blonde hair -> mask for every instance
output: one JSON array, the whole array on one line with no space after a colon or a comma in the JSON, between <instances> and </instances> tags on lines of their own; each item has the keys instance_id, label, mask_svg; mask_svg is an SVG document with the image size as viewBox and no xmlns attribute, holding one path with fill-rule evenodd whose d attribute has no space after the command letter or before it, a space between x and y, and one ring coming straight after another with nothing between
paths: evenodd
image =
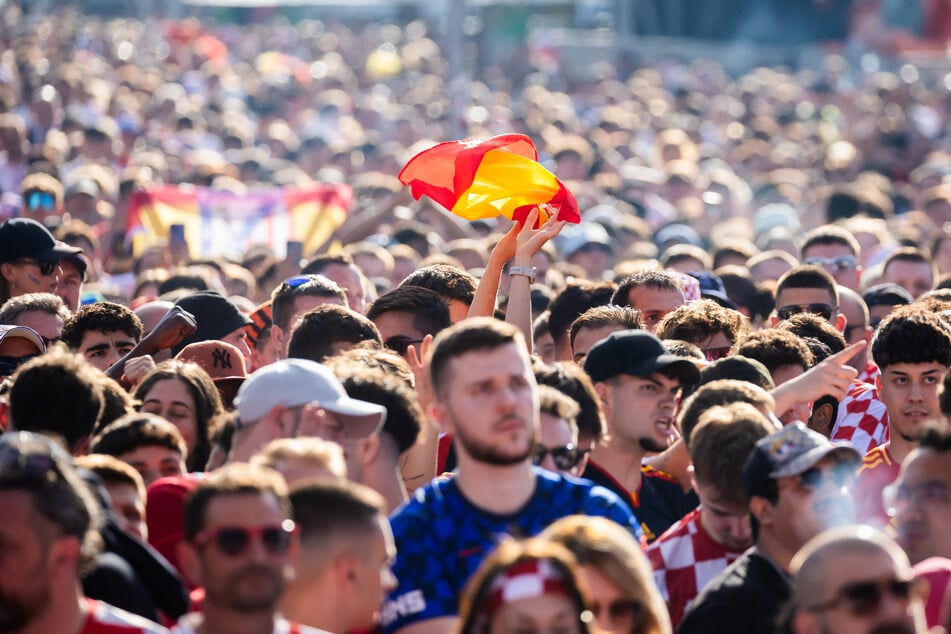
<instances>
[{"instance_id":1,"label":"blonde hair","mask_svg":"<svg viewBox=\"0 0 951 634\"><path fill-rule=\"evenodd\" d=\"M250 463L254 465L268 467L277 471L281 472L280 463L286 461L294 461L303 462L316 468L323 468L341 480L347 479L347 470L342 448L338 444L315 437L301 437L299 438L284 438L273 440L251 458Z\"/></svg>"}]
</instances>

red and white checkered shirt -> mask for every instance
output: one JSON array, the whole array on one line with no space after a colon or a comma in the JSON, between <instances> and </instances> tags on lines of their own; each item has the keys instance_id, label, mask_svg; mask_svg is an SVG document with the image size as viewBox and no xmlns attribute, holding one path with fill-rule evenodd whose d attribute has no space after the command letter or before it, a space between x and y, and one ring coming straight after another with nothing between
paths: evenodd
<instances>
[{"instance_id":1,"label":"red and white checkered shirt","mask_svg":"<svg viewBox=\"0 0 951 634\"><path fill-rule=\"evenodd\" d=\"M864 454L888 440L888 418L886 406L880 399L876 388L865 382L854 380L839 405L836 421L831 434L831 441L847 442L859 452Z\"/></svg>"},{"instance_id":2,"label":"red and white checkered shirt","mask_svg":"<svg viewBox=\"0 0 951 634\"><path fill-rule=\"evenodd\" d=\"M864 370L859 373L857 380L867 383L873 386L878 386L878 380L881 374L879 367L872 361L869 360Z\"/></svg>"},{"instance_id":3,"label":"red and white checkered shirt","mask_svg":"<svg viewBox=\"0 0 951 634\"><path fill-rule=\"evenodd\" d=\"M668 606L672 622L675 628L683 616L687 606L711 580L741 555L744 551L731 551L715 541L704 529L700 521L700 508L692 511L672 526L648 547L646 553L654 571L655 582Z\"/></svg>"}]
</instances>

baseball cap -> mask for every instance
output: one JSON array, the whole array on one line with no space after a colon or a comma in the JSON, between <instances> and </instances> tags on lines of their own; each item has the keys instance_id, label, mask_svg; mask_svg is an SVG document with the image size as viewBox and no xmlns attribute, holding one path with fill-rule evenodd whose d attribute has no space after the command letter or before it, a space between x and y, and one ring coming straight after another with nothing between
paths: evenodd
<instances>
[{"instance_id":1,"label":"baseball cap","mask_svg":"<svg viewBox=\"0 0 951 634\"><path fill-rule=\"evenodd\" d=\"M724 308L728 308L734 310L739 310L736 304L727 294L722 279L717 275L710 272L702 271L688 273L691 276L698 280L702 299L711 299Z\"/></svg>"},{"instance_id":2,"label":"baseball cap","mask_svg":"<svg viewBox=\"0 0 951 634\"><path fill-rule=\"evenodd\" d=\"M13 338L18 337L26 339L34 344L37 348L38 353L45 353L45 346L43 341L39 334L29 327L5 324L0 326L0 343L9 338Z\"/></svg>"},{"instance_id":3,"label":"baseball cap","mask_svg":"<svg viewBox=\"0 0 951 634\"><path fill-rule=\"evenodd\" d=\"M239 349L230 343L216 340L211 340L189 344L176 355L175 359L196 363L216 382L223 381L243 381L248 377L243 354Z\"/></svg>"},{"instance_id":4,"label":"baseball cap","mask_svg":"<svg viewBox=\"0 0 951 634\"><path fill-rule=\"evenodd\" d=\"M693 384L699 381L700 373L696 366L688 359L670 354L659 338L646 331L640 330L626 330L613 333L593 346L585 359L584 369L595 383L619 375L646 376L659 371L672 371L684 384Z\"/></svg>"},{"instance_id":5,"label":"baseball cap","mask_svg":"<svg viewBox=\"0 0 951 634\"><path fill-rule=\"evenodd\" d=\"M226 336L237 329L249 325L251 321L238 307L234 302L219 293L212 291L198 291L181 298L175 304L193 315L197 323L197 331L172 348L172 354L176 355L190 343L219 339Z\"/></svg>"},{"instance_id":6,"label":"baseball cap","mask_svg":"<svg viewBox=\"0 0 951 634\"><path fill-rule=\"evenodd\" d=\"M17 217L9 219L0 225L0 262L10 262L23 258L31 258L43 261L57 261L62 258L82 253L81 249L56 241L47 228L37 221L30 218Z\"/></svg>"},{"instance_id":7,"label":"baseball cap","mask_svg":"<svg viewBox=\"0 0 951 634\"><path fill-rule=\"evenodd\" d=\"M840 462L858 465L863 457L847 443L832 443L829 439L800 422L796 422L788 425L757 442L745 464L743 475L745 487L749 496L764 495L769 480L801 474L829 455L835 455Z\"/></svg>"},{"instance_id":8,"label":"baseball cap","mask_svg":"<svg viewBox=\"0 0 951 634\"><path fill-rule=\"evenodd\" d=\"M868 288L862 295L864 301L869 308L882 305L894 306L911 304L914 300L910 293L904 288L894 283L882 283Z\"/></svg>"},{"instance_id":9,"label":"baseball cap","mask_svg":"<svg viewBox=\"0 0 951 634\"><path fill-rule=\"evenodd\" d=\"M376 429L385 421L386 408L380 405L349 397L339 379L326 367L314 361L303 359L287 359L275 362L256 371L245 380L235 400L239 421L246 424L262 419L274 406L295 407L316 401L323 408L335 413L347 416L372 418Z\"/></svg>"},{"instance_id":10,"label":"baseball cap","mask_svg":"<svg viewBox=\"0 0 951 634\"><path fill-rule=\"evenodd\" d=\"M601 224L594 222L586 222L575 225L570 225L564 228L556 239L556 245L559 251L565 258L569 258L584 247L591 244L608 251L612 250L610 236L607 231Z\"/></svg>"}]
</instances>

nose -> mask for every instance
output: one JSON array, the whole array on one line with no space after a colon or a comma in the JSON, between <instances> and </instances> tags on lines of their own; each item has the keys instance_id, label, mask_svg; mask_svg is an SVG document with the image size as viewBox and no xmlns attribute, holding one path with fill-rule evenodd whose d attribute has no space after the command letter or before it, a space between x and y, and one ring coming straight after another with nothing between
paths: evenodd
<instances>
[{"instance_id":1,"label":"nose","mask_svg":"<svg viewBox=\"0 0 951 634\"><path fill-rule=\"evenodd\" d=\"M111 367L113 365L119 360L120 356L117 350L111 349L107 357L108 363L107 367Z\"/></svg>"},{"instance_id":2,"label":"nose","mask_svg":"<svg viewBox=\"0 0 951 634\"><path fill-rule=\"evenodd\" d=\"M750 523L748 517L736 517L731 521L730 530L731 537L734 539L735 543L749 543L752 537Z\"/></svg>"},{"instance_id":3,"label":"nose","mask_svg":"<svg viewBox=\"0 0 951 634\"><path fill-rule=\"evenodd\" d=\"M923 400L923 395L922 386L916 381L910 381L909 400L919 401Z\"/></svg>"}]
</instances>

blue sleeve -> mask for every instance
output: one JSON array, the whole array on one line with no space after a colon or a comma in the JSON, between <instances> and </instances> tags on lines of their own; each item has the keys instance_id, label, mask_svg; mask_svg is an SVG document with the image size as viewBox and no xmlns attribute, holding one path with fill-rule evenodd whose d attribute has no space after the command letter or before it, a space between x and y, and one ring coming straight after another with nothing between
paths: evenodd
<instances>
[{"instance_id":1,"label":"blue sleeve","mask_svg":"<svg viewBox=\"0 0 951 634\"><path fill-rule=\"evenodd\" d=\"M629 507L613 491L598 485L592 487L586 502L585 514L607 517L628 529L640 544L644 544L644 536L639 521Z\"/></svg>"},{"instance_id":2,"label":"blue sleeve","mask_svg":"<svg viewBox=\"0 0 951 634\"><path fill-rule=\"evenodd\" d=\"M416 622L438 617L457 615L458 609L458 589L443 563L451 553L445 553L433 526L419 517L404 517L394 517L392 524L397 550L397 556L392 569L399 585L390 593L381 611L381 624L384 632L389 633Z\"/></svg>"}]
</instances>

